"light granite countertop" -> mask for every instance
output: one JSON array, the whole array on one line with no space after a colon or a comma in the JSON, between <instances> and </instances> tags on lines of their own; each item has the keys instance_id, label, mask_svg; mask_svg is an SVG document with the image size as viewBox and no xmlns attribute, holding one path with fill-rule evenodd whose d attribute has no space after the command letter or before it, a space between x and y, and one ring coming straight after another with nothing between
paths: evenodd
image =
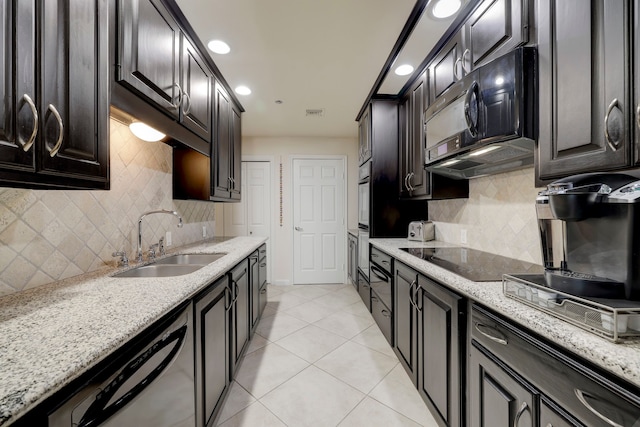
<instances>
[{"instance_id":1,"label":"light granite countertop","mask_svg":"<svg viewBox=\"0 0 640 427\"><path fill-rule=\"evenodd\" d=\"M506 297L502 291L502 282L474 282L452 273L447 270L400 250L400 248L415 247L449 247L453 245L435 241L422 243L409 241L405 239L370 239L371 244L404 263L431 277L461 294L497 312L546 338L569 351L590 361L602 368L640 388L640 340L629 340L618 343L613 343L561 320Z\"/></svg>"},{"instance_id":2,"label":"light granite countertop","mask_svg":"<svg viewBox=\"0 0 640 427\"><path fill-rule=\"evenodd\" d=\"M178 248L170 253L204 253L225 252L227 255L195 272L183 276L159 278L115 278L113 274L124 269L106 267L98 271L0 298L0 426L12 422L89 369L171 310L230 269L260 246L267 239L258 237L237 237L220 243L213 241Z\"/></svg>"}]
</instances>

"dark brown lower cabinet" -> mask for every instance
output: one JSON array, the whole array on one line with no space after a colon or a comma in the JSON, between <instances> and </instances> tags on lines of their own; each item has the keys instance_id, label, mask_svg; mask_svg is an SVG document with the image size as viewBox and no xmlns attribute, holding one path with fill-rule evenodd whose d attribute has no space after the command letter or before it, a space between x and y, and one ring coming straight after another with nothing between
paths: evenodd
<instances>
[{"instance_id":1,"label":"dark brown lower cabinet","mask_svg":"<svg viewBox=\"0 0 640 427\"><path fill-rule=\"evenodd\" d=\"M371 291L369 282L365 276L362 273L358 272L358 291L360 296L369 312L371 312Z\"/></svg>"},{"instance_id":2,"label":"dark brown lower cabinet","mask_svg":"<svg viewBox=\"0 0 640 427\"><path fill-rule=\"evenodd\" d=\"M582 424L570 419L570 415L561 415L562 410L558 408L551 402L543 398L540 404L540 414L539 425L542 427L567 427L582 426Z\"/></svg>"},{"instance_id":3,"label":"dark brown lower cabinet","mask_svg":"<svg viewBox=\"0 0 640 427\"><path fill-rule=\"evenodd\" d=\"M250 282L249 265L249 260L245 259L232 270L229 274L230 286L232 298L231 309L232 328L231 341L231 362L230 377L232 378L235 374L237 366L249 340L249 303L250 291L249 286Z\"/></svg>"},{"instance_id":4,"label":"dark brown lower cabinet","mask_svg":"<svg viewBox=\"0 0 640 427\"><path fill-rule=\"evenodd\" d=\"M259 262L259 253L257 250L249 256L250 279L250 291L251 295L250 302L250 330L253 332L259 320L259 307L260 309L259 300L261 284L259 272L260 265Z\"/></svg>"},{"instance_id":5,"label":"dark brown lower cabinet","mask_svg":"<svg viewBox=\"0 0 640 427\"><path fill-rule=\"evenodd\" d=\"M465 317L466 305L461 297L396 260L395 277L395 306L394 313L395 351L402 365L418 388L423 399L441 426L463 426L464 414L462 402L464 402L464 371L460 356L464 354L465 342Z\"/></svg>"},{"instance_id":6,"label":"dark brown lower cabinet","mask_svg":"<svg viewBox=\"0 0 640 427\"><path fill-rule=\"evenodd\" d=\"M523 381L518 378L515 373L499 363L473 345L470 352L470 361L469 365L470 385L469 395L470 401L470 427L534 427L533 415L537 401L537 393Z\"/></svg>"},{"instance_id":7,"label":"dark brown lower cabinet","mask_svg":"<svg viewBox=\"0 0 640 427\"><path fill-rule=\"evenodd\" d=\"M212 425L215 418L221 407L230 382L229 374L230 366L229 350L230 322L229 312L230 306L229 277L225 276L213 284L195 300L195 365L196 379L196 427L202 427Z\"/></svg>"}]
</instances>

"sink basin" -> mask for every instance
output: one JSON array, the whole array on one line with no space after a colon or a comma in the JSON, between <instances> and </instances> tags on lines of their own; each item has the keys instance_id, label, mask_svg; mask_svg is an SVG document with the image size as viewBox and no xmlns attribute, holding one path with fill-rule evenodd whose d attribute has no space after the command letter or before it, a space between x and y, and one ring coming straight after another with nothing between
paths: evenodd
<instances>
[{"instance_id":1,"label":"sink basin","mask_svg":"<svg viewBox=\"0 0 640 427\"><path fill-rule=\"evenodd\" d=\"M175 264L149 264L119 273L114 275L114 277L167 277L184 275L189 274L205 266L203 265Z\"/></svg>"},{"instance_id":2,"label":"sink basin","mask_svg":"<svg viewBox=\"0 0 640 427\"><path fill-rule=\"evenodd\" d=\"M176 265L206 265L215 261L221 258L227 254L225 253L216 253L214 254L178 254L170 256L166 258L162 259L156 261L157 264Z\"/></svg>"},{"instance_id":3,"label":"sink basin","mask_svg":"<svg viewBox=\"0 0 640 427\"><path fill-rule=\"evenodd\" d=\"M154 263L131 269L114 275L114 277L168 277L185 275L196 271L228 254L226 253L217 253L213 254L176 254L160 260Z\"/></svg>"}]
</instances>

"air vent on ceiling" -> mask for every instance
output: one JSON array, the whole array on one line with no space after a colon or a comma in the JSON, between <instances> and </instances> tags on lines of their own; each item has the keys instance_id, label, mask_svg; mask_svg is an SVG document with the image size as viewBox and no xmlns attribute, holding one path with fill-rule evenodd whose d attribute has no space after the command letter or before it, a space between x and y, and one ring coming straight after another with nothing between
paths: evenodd
<instances>
[{"instance_id":1,"label":"air vent on ceiling","mask_svg":"<svg viewBox=\"0 0 640 427\"><path fill-rule=\"evenodd\" d=\"M306 109L306 116L311 117L323 117L324 115L324 109Z\"/></svg>"}]
</instances>

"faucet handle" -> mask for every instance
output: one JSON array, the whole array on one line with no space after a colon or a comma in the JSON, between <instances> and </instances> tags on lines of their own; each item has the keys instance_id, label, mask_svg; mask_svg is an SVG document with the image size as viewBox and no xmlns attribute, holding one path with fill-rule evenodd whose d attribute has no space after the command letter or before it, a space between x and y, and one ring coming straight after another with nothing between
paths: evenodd
<instances>
[{"instance_id":1,"label":"faucet handle","mask_svg":"<svg viewBox=\"0 0 640 427\"><path fill-rule=\"evenodd\" d=\"M114 251L112 254L113 257L120 257L120 261L119 259L118 262L121 266L126 267L129 265L129 260L125 251L124 250L122 251Z\"/></svg>"},{"instance_id":2,"label":"faucet handle","mask_svg":"<svg viewBox=\"0 0 640 427\"><path fill-rule=\"evenodd\" d=\"M162 236L159 240L158 244L160 255L162 256L166 255L166 253L164 243L164 239Z\"/></svg>"}]
</instances>

